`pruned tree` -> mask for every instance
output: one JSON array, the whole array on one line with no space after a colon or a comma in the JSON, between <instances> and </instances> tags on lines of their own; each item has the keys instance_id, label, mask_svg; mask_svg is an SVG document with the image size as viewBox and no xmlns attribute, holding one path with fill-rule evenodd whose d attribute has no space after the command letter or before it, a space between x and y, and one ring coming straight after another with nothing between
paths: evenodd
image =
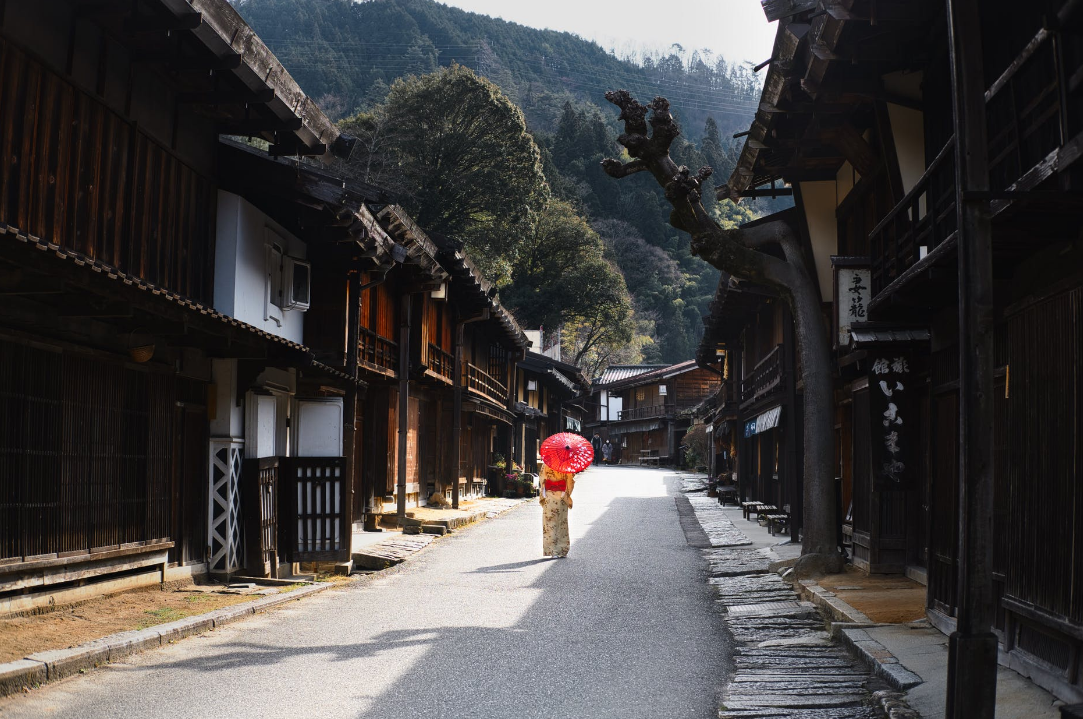
<instances>
[{"instance_id":1,"label":"pruned tree","mask_svg":"<svg viewBox=\"0 0 1083 719\"><path fill-rule=\"evenodd\" d=\"M640 172L651 172L672 206L670 224L690 234L692 253L738 279L765 284L778 290L791 309L795 322L795 338L804 371L804 472L803 546L798 572L841 571L842 563L836 540L832 463L833 398L828 335L820 308L820 294L807 271L805 258L797 237L785 222L777 221L750 228L723 229L706 210L701 200L701 185L713 172L708 165L693 173L686 166L678 166L670 156L670 146L680 133L665 98L657 97L647 105L640 104L628 91L607 91L606 99L620 108L625 130L618 139L631 158L628 162L609 158L602 162L606 174L619 179ZM782 258L762 251L770 245L781 249Z\"/></svg>"}]
</instances>

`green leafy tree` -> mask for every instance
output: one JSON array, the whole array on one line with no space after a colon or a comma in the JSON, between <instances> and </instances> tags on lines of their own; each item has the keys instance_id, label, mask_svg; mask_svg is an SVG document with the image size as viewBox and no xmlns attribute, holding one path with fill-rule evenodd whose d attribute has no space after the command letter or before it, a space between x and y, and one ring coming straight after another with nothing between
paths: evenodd
<instances>
[{"instance_id":1,"label":"green leafy tree","mask_svg":"<svg viewBox=\"0 0 1083 719\"><path fill-rule=\"evenodd\" d=\"M528 131L521 111L492 83L458 64L427 75L402 77L393 83L384 105L346 120L343 127L359 129L360 148L350 162L353 175L399 189L407 208L424 229L461 240L477 264L498 286L508 283L518 250L519 240L549 197L539 150Z\"/></svg>"},{"instance_id":2,"label":"green leafy tree","mask_svg":"<svg viewBox=\"0 0 1083 719\"><path fill-rule=\"evenodd\" d=\"M568 288L568 278L577 278L580 265L592 265L602 258L603 246L599 236L576 211L571 205L564 201L553 200L538 216L530 231L523 236L513 268L513 280L509 288L501 293L501 301L514 311L518 320L527 326L553 328L562 325L588 308L579 305L583 296L580 288Z\"/></svg>"},{"instance_id":3,"label":"green leafy tree","mask_svg":"<svg viewBox=\"0 0 1083 719\"><path fill-rule=\"evenodd\" d=\"M616 267L603 258L577 266L565 279L564 286L580 309L564 326L562 334L562 352L576 365L584 369L587 376L597 376L626 345L633 341L635 325L631 301L623 278Z\"/></svg>"}]
</instances>

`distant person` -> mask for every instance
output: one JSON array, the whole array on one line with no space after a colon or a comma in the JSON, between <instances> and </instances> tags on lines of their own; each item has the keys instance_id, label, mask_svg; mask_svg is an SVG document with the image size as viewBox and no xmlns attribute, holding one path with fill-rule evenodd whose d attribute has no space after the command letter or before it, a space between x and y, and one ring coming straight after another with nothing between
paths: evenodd
<instances>
[{"instance_id":1,"label":"distant person","mask_svg":"<svg viewBox=\"0 0 1083 719\"><path fill-rule=\"evenodd\" d=\"M604 463L607 465L611 464L614 447L608 438L601 446L601 451Z\"/></svg>"},{"instance_id":2,"label":"distant person","mask_svg":"<svg viewBox=\"0 0 1083 719\"><path fill-rule=\"evenodd\" d=\"M601 453L602 440L599 433L595 432L593 437L590 442L594 452L594 457L593 464L596 465L601 461Z\"/></svg>"}]
</instances>

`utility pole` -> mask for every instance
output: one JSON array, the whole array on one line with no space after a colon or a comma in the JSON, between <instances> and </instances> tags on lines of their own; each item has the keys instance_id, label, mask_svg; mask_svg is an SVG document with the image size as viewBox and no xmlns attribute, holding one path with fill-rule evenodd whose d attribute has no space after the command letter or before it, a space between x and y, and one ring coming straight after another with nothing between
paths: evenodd
<instances>
[{"instance_id":1,"label":"utility pole","mask_svg":"<svg viewBox=\"0 0 1083 719\"><path fill-rule=\"evenodd\" d=\"M946 713L946 719L993 719L995 713L998 641L992 629L996 617L992 582L994 494L993 467L993 295L991 230L986 201L989 184L980 14L978 0L947 0L955 135L960 377L959 381L959 516L957 628L950 637Z\"/></svg>"}]
</instances>

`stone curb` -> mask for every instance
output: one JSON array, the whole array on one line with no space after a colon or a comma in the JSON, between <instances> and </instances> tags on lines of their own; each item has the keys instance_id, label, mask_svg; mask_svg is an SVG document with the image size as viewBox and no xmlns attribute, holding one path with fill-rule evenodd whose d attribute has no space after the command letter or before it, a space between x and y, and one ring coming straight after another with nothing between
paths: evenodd
<instances>
[{"instance_id":1,"label":"stone curb","mask_svg":"<svg viewBox=\"0 0 1083 719\"><path fill-rule=\"evenodd\" d=\"M840 623L845 623L861 625L874 625L870 618L841 600L833 593L822 588L813 580L801 580L794 585L804 599L812 602L824 612L831 624Z\"/></svg>"},{"instance_id":2,"label":"stone curb","mask_svg":"<svg viewBox=\"0 0 1083 719\"><path fill-rule=\"evenodd\" d=\"M844 628L835 634L841 642L847 646L876 674L897 690L906 691L924 682L922 678L904 667L894 655L881 644L872 638L863 628Z\"/></svg>"},{"instance_id":3,"label":"stone curb","mask_svg":"<svg viewBox=\"0 0 1083 719\"><path fill-rule=\"evenodd\" d=\"M331 583L321 583L303 587L285 594L268 596L257 600L141 630L121 632L70 648L43 651L32 654L23 659L0 664L0 697L5 696L92 669L125 657L244 619L269 608L327 590L335 586Z\"/></svg>"}]
</instances>

